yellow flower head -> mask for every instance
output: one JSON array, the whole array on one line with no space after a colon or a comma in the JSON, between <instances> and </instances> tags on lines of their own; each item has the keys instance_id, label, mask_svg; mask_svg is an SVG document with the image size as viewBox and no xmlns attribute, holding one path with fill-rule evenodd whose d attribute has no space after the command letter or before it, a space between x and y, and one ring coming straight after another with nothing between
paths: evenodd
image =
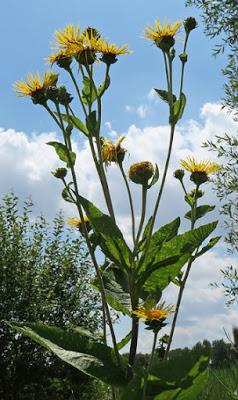
<instances>
[{"instance_id":1,"label":"yellow flower head","mask_svg":"<svg viewBox=\"0 0 238 400\"><path fill-rule=\"evenodd\" d=\"M182 24L182 23L177 21L173 24L164 22L164 23L163 27L159 20L155 20L155 26L153 27L149 24L147 28L145 29L144 34L144 38L147 39L151 40L153 42L157 45L161 45L163 41L167 41L171 44L170 47L174 44L174 37L177 32Z\"/></svg>"},{"instance_id":2,"label":"yellow flower head","mask_svg":"<svg viewBox=\"0 0 238 400\"><path fill-rule=\"evenodd\" d=\"M58 74L56 74L50 71L49 71L45 73L44 72L43 80L41 80L39 72L38 71L36 75L30 74L28 74L26 82L18 81L15 83L14 87L16 92L22 97L29 96L33 97L37 95L37 93L41 92L50 87L56 85L58 78Z\"/></svg>"},{"instance_id":3,"label":"yellow flower head","mask_svg":"<svg viewBox=\"0 0 238 400\"><path fill-rule=\"evenodd\" d=\"M160 321L166 319L174 310L173 306L165 306L165 303L162 303L156 307L152 308L148 309L150 308L141 307L134 311L133 312L132 314L138 317L143 319L148 322L151 321Z\"/></svg>"},{"instance_id":4,"label":"yellow flower head","mask_svg":"<svg viewBox=\"0 0 238 400\"><path fill-rule=\"evenodd\" d=\"M186 170L192 173L199 172L205 173L206 175L214 173L220 169L222 167L215 162L212 162L208 160L198 161L193 157L188 157L187 160L181 160L180 163Z\"/></svg>"},{"instance_id":5,"label":"yellow flower head","mask_svg":"<svg viewBox=\"0 0 238 400\"><path fill-rule=\"evenodd\" d=\"M115 144L110 140L108 140L103 143L102 150L102 154L103 160L107 166L111 164L111 162L119 163L123 161L125 154L126 150L125 149L121 147L121 143L125 140L125 136L121 136L117 141Z\"/></svg>"},{"instance_id":6,"label":"yellow flower head","mask_svg":"<svg viewBox=\"0 0 238 400\"><path fill-rule=\"evenodd\" d=\"M101 53L102 53L102 55L101 60L107 64L109 65L115 63L117 60L117 56L119 55L126 54L130 54L130 52L127 46L128 45L125 45L118 47L114 44L113 43L109 43L103 39L101 37L98 41L97 46L97 51Z\"/></svg>"},{"instance_id":7,"label":"yellow flower head","mask_svg":"<svg viewBox=\"0 0 238 400\"><path fill-rule=\"evenodd\" d=\"M83 37L80 31L80 26L79 24L76 28L71 24L67 26L66 26L63 31L56 31L55 34L55 38L57 43L57 47L64 50L67 50L70 45L82 43L83 39Z\"/></svg>"},{"instance_id":8,"label":"yellow flower head","mask_svg":"<svg viewBox=\"0 0 238 400\"><path fill-rule=\"evenodd\" d=\"M49 56L48 59L49 64L53 65L55 63L60 67L66 68L69 67L70 63L71 63L72 59L65 50L60 50L56 53L54 53Z\"/></svg>"},{"instance_id":9,"label":"yellow flower head","mask_svg":"<svg viewBox=\"0 0 238 400\"><path fill-rule=\"evenodd\" d=\"M67 221L68 225L69 225L73 228L78 228L78 229L82 227L82 220L77 218L68 218ZM89 218L85 215L83 219L84 223L89 223Z\"/></svg>"}]
</instances>

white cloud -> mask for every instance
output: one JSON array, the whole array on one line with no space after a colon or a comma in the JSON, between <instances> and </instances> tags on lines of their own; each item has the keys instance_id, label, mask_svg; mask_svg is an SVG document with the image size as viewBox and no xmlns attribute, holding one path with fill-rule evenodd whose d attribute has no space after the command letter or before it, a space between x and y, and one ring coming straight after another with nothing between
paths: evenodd
<instances>
[{"instance_id":1,"label":"white cloud","mask_svg":"<svg viewBox=\"0 0 238 400\"><path fill-rule=\"evenodd\" d=\"M65 203L60 197L62 187L61 183L52 176L50 172L60 165L53 148L44 143L50 140L57 140L57 136L54 132L28 136L22 132L17 132L13 129L0 129L0 185L2 194L7 193L12 190L23 200L31 195L38 211L42 210L46 216L51 217L62 207L67 215L77 215L71 205ZM234 309L228 310L224 309L224 299L221 291L210 288L209 283L219 279L219 268L233 261L224 255L224 250L221 258L217 251L206 255L194 267L185 294L175 339L175 345L192 345L198 340L205 338L213 339L222 335L223 326L230 330L233 322L238 316ZM207 103L202 108L200 121L189 120L177 127L174 142L173 153L169 170L166 189L163 195L157 223L162 225L178 215L183 216L186 209L183 198L183 194L178 182L173 177L173 171L179 167L179 160L191 154L199 158L210 158L215 159L216 155L201 147L201 143L218 135L236 131L236 125L231 116L226 113L219 104ZM125 168L126 172L131 163L145 160L149 160L157 163L162 174L169 138L169 126L148 126L142 129L134 124L128 128L128 133L124 145L128 150L128 155L125 159ZM78 176L80 190L83 195L94 201L99 208L105 210L105 205L91 157L88 144L82 143L74 143L74 149L77 153L76 169ZM106 170L119 224L127 239L129 238L131 230L127 195L118 168L113 165ZM131 184L132 193L134 197L137 222L140 211L141 190L139 186ZM149 210L148 217L151 212L158 188L150 189L148 204ZM204 202L215 203L217 199L207 184L207 193ZM143 334L140 340L142 350L148 350L150 346L150 340ZM173 301L176 291L170 287L167 293L169 302ZM118 136L108 121L106 125L111 137ZM217 213L211 213L209 218L214 219ZM185 222L183 226L188 229L189 225ZM191 184L188 178L187 185ZM126 107L131 111L131 106Z\"/></svg>"},{"instance_id":2,"label":"white cloud","mask_svg":"<svg viewBox=\"0 0 238 400\"><path fill-rule=\"evenodd\" d=\"M144 118L147 116L148 110L148 106L143 104L141 104L137 109L136 111L139 117L143 119Z\"/></svg>"}]
</instances>

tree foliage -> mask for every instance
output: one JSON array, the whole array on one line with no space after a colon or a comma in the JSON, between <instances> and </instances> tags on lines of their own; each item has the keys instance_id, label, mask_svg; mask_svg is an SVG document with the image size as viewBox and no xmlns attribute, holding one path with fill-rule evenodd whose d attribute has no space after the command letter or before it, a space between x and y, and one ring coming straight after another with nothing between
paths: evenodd
<instances>
[{"instance_id":1,"label":"tree foliage","mask_svg":"<svg viewBox=\"0 0 238 400\"><path fill-rule=\"evenodd\" d=\"M237 0L186 0L186 5L194 5L202 10L202 16L205 28L205 33L212 38L219 38L219 42L215 45L214 52L215 55L221 54L225 52L227 55L227 65L222 71L227 79L225 86L225 104L231 109L235 110L237 115L238 109L237 110L238 98L238 84L237 80L238 70L238 13Z\"/></svg>"},{"instance_id":2,"label":"tree foliage","mask_svg":"<svg viewBox=\"0 0 238 400\"><path fill-rule=\"evenodd\" d=\"M76 390L75 395L79 387L78 382L88 386L88 390L84 388L85 396L91 390L90 381L77 371L77 373L69 367L61 364L58 360L31 341L11 330L3 320L30 321L41 321L63 327L69 327L73 325L81 325L92 331L98 330L101 323L100 305L98 295L93 292L90 286L92 269L82 238L65 229L63 214L56 215L51 227L42 215L35 219L31 214L33 204L29 201L24 204L22 211L19 211L20 205L17 197L12 194L4 197L0 205L0 319L0 351L1 355L0 368L0 398L5 400L16 399L35 399L60 398L60 393L71 398L72 387Z\"/></svg>"}]
</instances>

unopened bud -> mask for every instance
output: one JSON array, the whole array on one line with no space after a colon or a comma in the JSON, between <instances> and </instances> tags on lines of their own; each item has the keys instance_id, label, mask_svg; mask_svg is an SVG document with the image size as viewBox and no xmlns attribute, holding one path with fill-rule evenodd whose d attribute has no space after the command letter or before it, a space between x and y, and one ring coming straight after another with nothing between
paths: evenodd
<instances>
[{"instance_id":1,"label":"unopened bud","mask_svg":"<svg viewBox=\"0 0 238 400\"><path fill-rule=\"evenodd\" d=\"M67 169L65 168L59 168L54 171L52 171L52 175L57 178L60 179L64 179L66 177L67 173Z\"/></svg>"},{"instance_id":2,"label":"unopened bud","mask_svg":"<svg viewBox=\"0 0 238 400\"><path fill-rule=\"evenodd\" d=\"M179 180L182 181L182 180L184 176L184 171L183 169L179 169L174 172L174 177Z\"/></svg>"},{"instance_id":3,"label":"unopened bud","mask_svg":"<svg viewBox=\"0 0 238 400\"><path fill-rule=\"evenodd\" d=\"M137 184L141 184L144 185L148 183L149 179L153 176L154 172L154 167L152 163L148 161L146 161L142 162L136 163L132 165L131 166L129 170L129 176L130 180Z\"/></svg>"},{"instance_id":4,"label":"unopened bud","mask_svg":"<svg viewBox=\"0 0 238 400\"><path fill-rule=\"evenodd\" d=\"M188 33L197 27L197 22L195 18L193 17L188 17L188 18L184 20L184 26L186 33Z\"/></svg>"},{"instance_id":5,"label":"unopened bud","mask_svg":"<svg viewBox=\"0 0 238 400\"><path fill-rule=\"evenodd\" d=\"M187 53L184 52L180 54L179 57L182 63L186 63L188 58Z\"/></svg>"}]
</instances>

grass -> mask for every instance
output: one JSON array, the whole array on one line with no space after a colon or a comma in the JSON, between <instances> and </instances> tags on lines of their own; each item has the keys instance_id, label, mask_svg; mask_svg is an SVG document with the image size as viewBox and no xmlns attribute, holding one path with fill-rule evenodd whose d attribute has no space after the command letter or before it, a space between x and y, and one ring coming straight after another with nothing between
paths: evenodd
<instances>
[{"instance_id":1,"label":"grass","mask_svg":"<svg viewBox=\"0 0 238 400\"><path fill-rule=\"evenodd\" d=\"M208 382L204 390L198 398L197 400L238 400L238 365L234 365L231 367L221 369L211 368L209 370Z\"/></svg>"}]
</instances>

